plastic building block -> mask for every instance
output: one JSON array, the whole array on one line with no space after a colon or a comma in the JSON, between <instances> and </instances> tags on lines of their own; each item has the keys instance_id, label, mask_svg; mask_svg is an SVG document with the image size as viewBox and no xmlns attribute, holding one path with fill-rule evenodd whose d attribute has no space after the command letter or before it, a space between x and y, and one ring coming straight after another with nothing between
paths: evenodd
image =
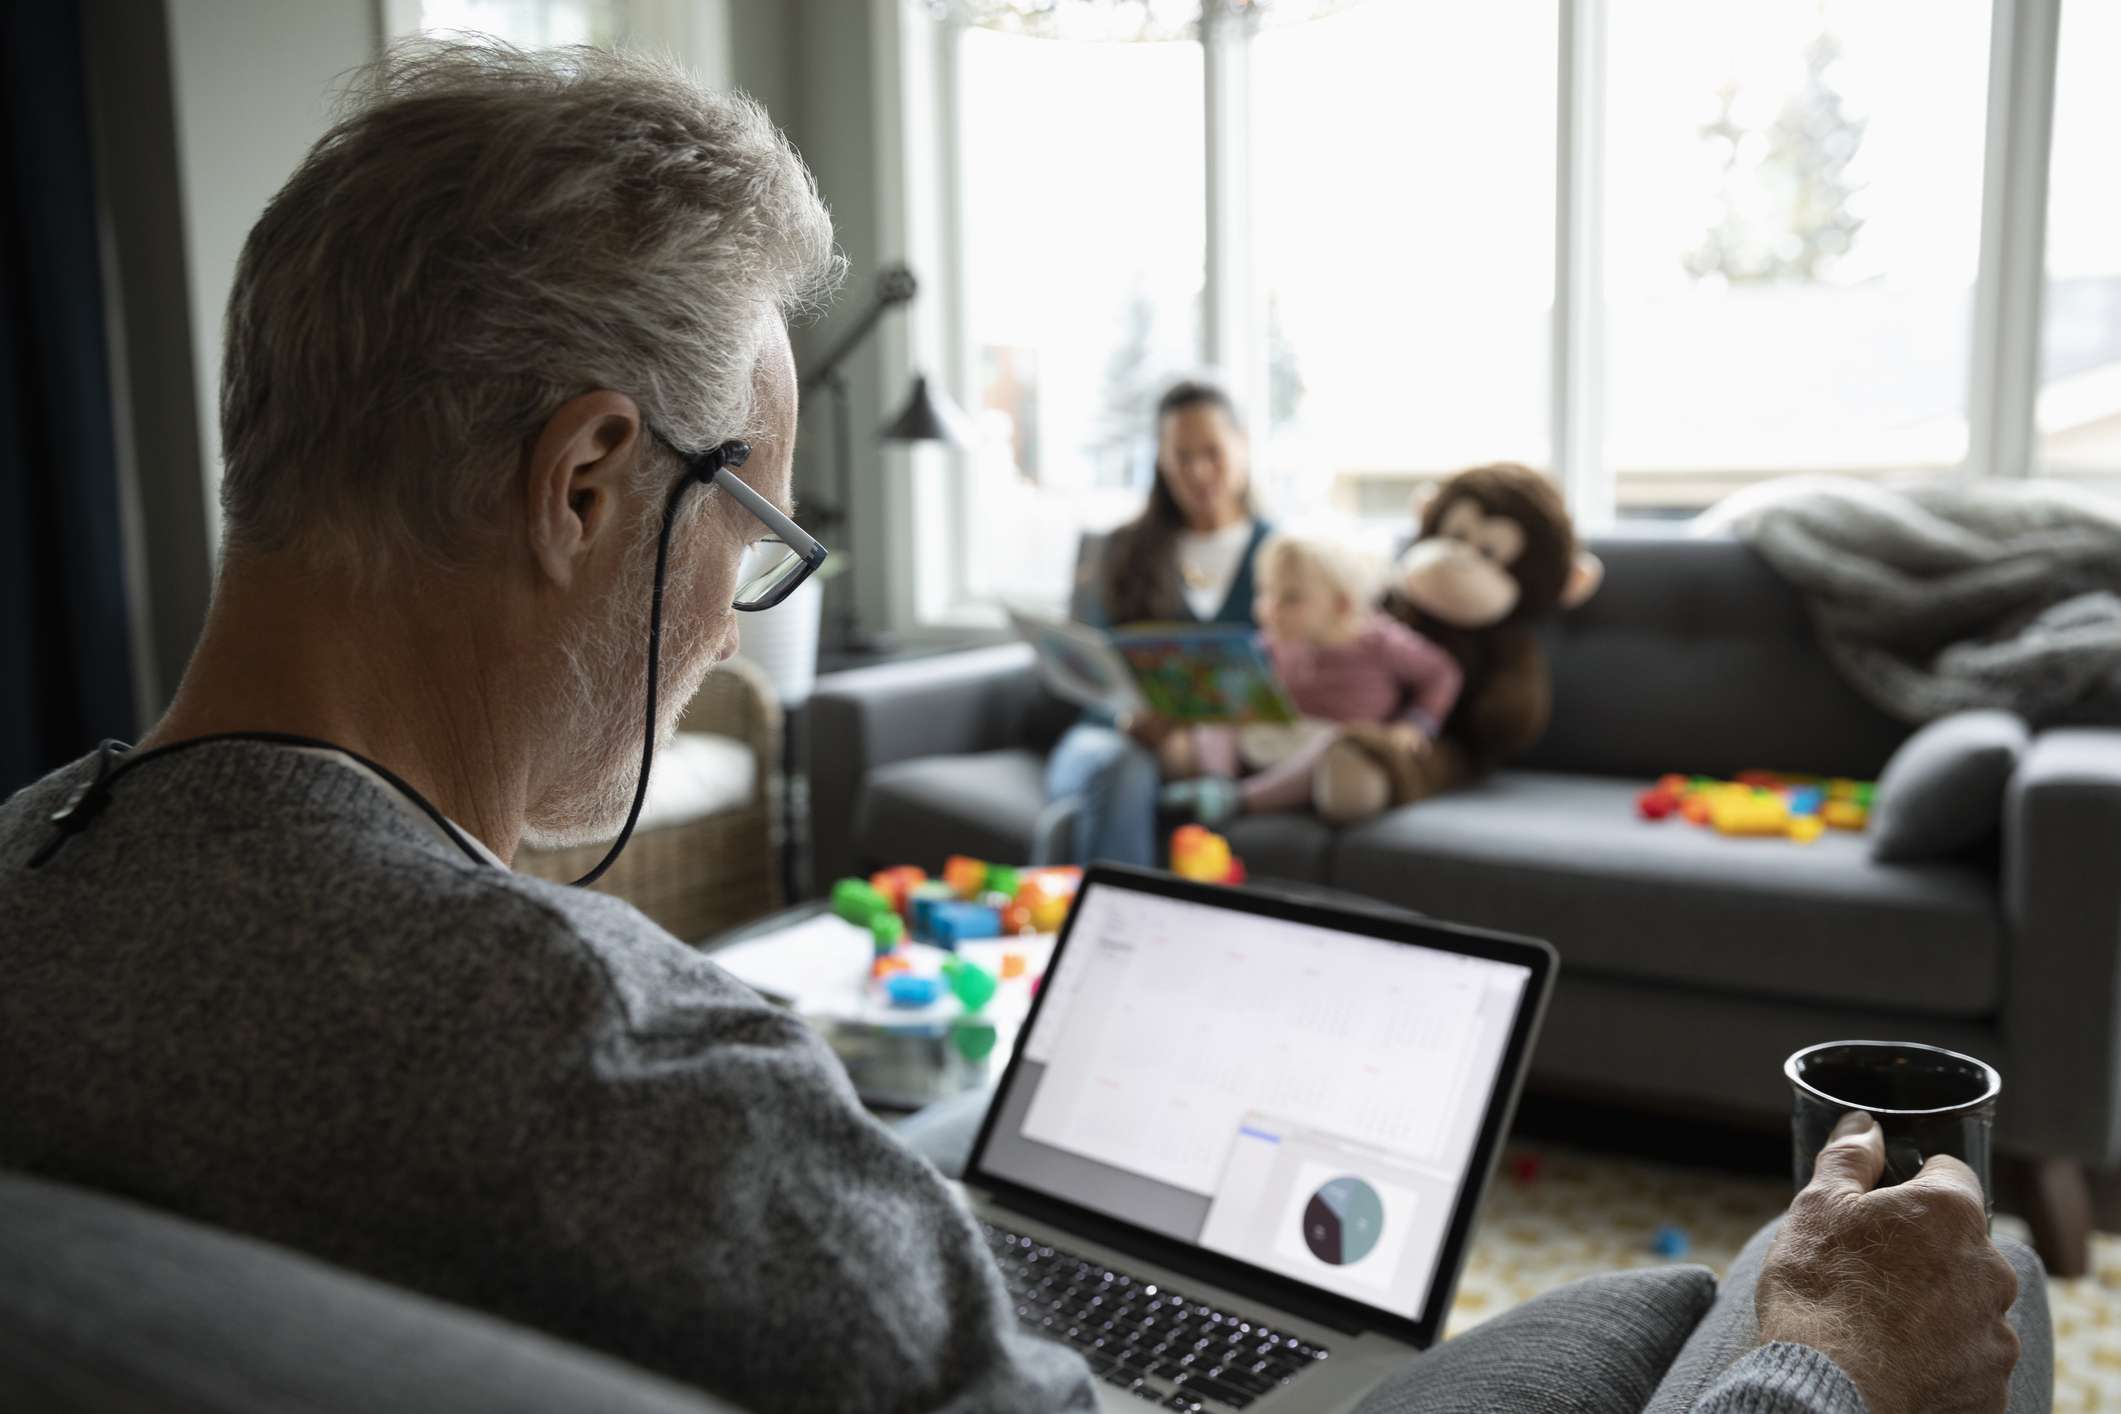
<instances>
[{"instance_id":1,"label":"plastic building block","mask_svg":"<svg viewBox=\"0 0 2121 1414\"><path fill-rule=\"evenodd\" d=\"M943 974L952 993L957 997L967 1014L977 1013L991 1001L998 987L995 976L982 967L959 958L951 958L943 963Z\"/></svg>"},{"instance_id":2,"label":"plastic building block","mask_svg":"<svg viewBox=\"0 0 2121 1414\"><path fill-rule=\"evenodd\" d=\"M966 1061L976 1064L986 1059L994 1050L998 1041L998 1029L992 1021L984 1017L966 1016L958 1019L952 1026L951 1039L954 1047Z\"/></svg>"},{"instance_id":3,"label":"plastic building block","mask_svg":"<svg viewBox=\"0 0 2121 1414\"><path fill-rule=\"evenodd\" d=\"M1171 867L1173 872L1184 878L1200 882L1220 883L1229 882L1234 859L1226 839L1196 824L1184 826L1174 832L1171 843Z\"/></svg>"},{"instance_id":4,"label":"plastic building block","mask_svg":"<svg viewBox=\"0 0 2121 1414\"><path fill-rule=\"evenodd\" d=\"M1785 835L1788 831L1791 815L1781 795L1771 793L1755 794L1747 790L1719 792L1710 799L1710 822L1719 833L1727 835L1763 836Z\"/></svg>"},{"instance_id":5,"label":"plastic building block","mask_svg":"<svg viewBox=\"0 0 2121 1414\"><path fill-rule=\"evenodd\" d=\"M915 975L909 972L899 972L888 977L886 984L888 997L893 1006L910 1008L928 1006L939 998L942 989L940 981L935 977Z\"/></svg>"},{"instance_id":6,"label":"plastic building block","mask_svg":"<svg viewBox=\"0 0 2121 1414\"><path fill-rule=\"evenodd\" d=\"M878 979L887 978L896 973L902 973L910 970L910 965L905 958L894 953L877 957L872 967L872 976Z\"/></svg>"},{"instance_id":7,"label":"plastic building block","mask_svg":"<svg viewBox=\"0 0 2121 1414\"><path fill-rule=\"evenodd\" d=\"M983 886L983 892L1000 894L1013 899L1021 886L1020 872L1016 869L997 865L989 865L986 871Z\"/></svg>"},{"instance_id":8,"label":"plastic building block","mask_svg":"<svg viewBox=\"0 0 2121 1414\"><path fill-rule=\"evenodd\" d=\"M880 955L891 953L905 937L906 927L904 920L896 913L887 910L878 912L868 922L876 952Z\"/></svg>"},{"instance_id":9,"label":"plastic building block","mask_svg":"<svg viewBox=\"0 0 2121 1414\"><path fill-rule=\"evenodd\" d=\"M1787 797L1791 814L1801 816L1818 816L1825 800L1824 791L1819 786L1799 786L1791 789Z\"/></svg>"},{"instance_id":10,"label":"plastic building block","mask_svg":"<svg viewBox=\"0 0 2121 1414\"><path fill-rule=\"evenodd\" d=\"M1854 801L1857 797L1857 793L1862 783L1844 778L1833 778L1826 783L1826 793L1829 799Z\"/></svg>"},{"instance_id":11,"label":"plastic building block","mask_svg":"<svg viewBox=\"0 0 2121 1414\"><path fill-rule=\"evenodd\" d=\"M1028 905L1018 902L1011 902L1000 908L1002 933L1009 936L1028 934L1036 931L1033 921L1033 911Z\"/></svg>"},{"instance_id":12,"label":"plastic building block","mask_svg":"<svg viewBox=\"0 0 2121 1414\"><path fill-rule=\"evenodd\" d=\"M926 940L930 938L933 908L941 904L957 901L955 891L947 884L940 881L931 881L917 886L908 894L907 921L915 939Z\"/></svg>"},{"instance_id":13,"label":"plastic building block","mask_svg":"<svg viewBox=\"0 0 2121 1414\"><path fill-rule=\"evenodd\" d=\"M1011 951L1003 954L1000 963L999 976L1004 980L1011 980L1025 975L1027 968L1027 961L1023 953Z\"/></svg>"},{"instance_id":14,"label":"plastic building block","mask_svg":"<svg viewBox=\"0 0 2121 1414\"><path fill-rule=\"evenodd\" d=\"M1685 797L1681 804L1680 811L1682 817L1691 823L1699 825L1707 825L1710 820L1711 802L1707 796L1699 793L1694 793Z\"/></svg>"},{"instance_id":15,"label":"plastic building block","mask_svg":"<svg viewBox=\"0 0 2121 1414\"><path fill-rule=\"evenodd\" d=\"M960 900L972 900L978 898L985 889L989 868L986 863L966 856L950 856L946 862L942 877Z\"/></svg>"},{"instance_id":16,"label":"plastic building block","mask_svg":"<svg viewBox=\"0 0 2121 1414\"><path fill-rule=\"evenodd\" d=\"M844 878L834 884L831 899L832 912L844 920L865 927L880 912L890 911L890 906L884 895L865 881L857 878Z\"/></svg>"},{"instance_id":17,"label":"plastic building block","mask_svg":"<svg viewBox=\"0 0 2121 1414\"><path fill-rule=\"evenodd\" d=\"M900 866L879 871L871 876L869 882L902 917L907 913L910 897L914 889L927 881L926 872L914 866Z\"/></svg>"},{"instance_id":18,"label":"plastic building block","mask_svg":"<svg viewBox=\"0 0 2121 1414\"><path fill-rule=\"evenodd\" d=\"M1824 834L1826 827L1825 821L1815 814L1795 816L1790 822L1788 829L1789 839L1804 844L1814 843Z\"/></svg>"},{"instance_id":19,"label":"plastic building block","mask_svg":"<svg viewBox=\"0 0 2121 1414\"><path fill-rule=\"evenodd\" d=\"M1650 1251L1671 1261L1681 1258L1687 1254L1690 1244L1686 1230L1674 1225L1666 1224L1658 1227L1651 1238Z\"/></svg>"},{"instance_id":20,"label":"plastic building block","mask_svg":"<svg viewBox=\"0 0 2121 1414\"><path fill-rule=\"evenodd\" d=\"M1644 791L1638 795L1636 803L1639 815L1646 820L1663 820L1680 809L1681 799L1679 795L1659 785Z\"/></svg>"},{"instance_id":21,"label":"plastic building block","mask_svg":"<svg viewBox=\"0 0 2121 1414\"><path fill-rule=\"evenodd\" d=\"M1827 801L1822 810L1823 822L1832 828L1851 831L1863 831L1867 825L1868 809L1853 799L1835 798Z\"/></svg>"},{"instance_id":22,"label":"plastic building block","mask_svg":"<svg viewBox=\"0 0 2121 1414\"><path fill-rule=\"evenodd\" d=\"M959 902L938 902L930 908L928 918L928 941L945 948L952 948L962 942L1002 936L1002 921L1000 911L986 904Z\"/></svg>"}]
</instances>

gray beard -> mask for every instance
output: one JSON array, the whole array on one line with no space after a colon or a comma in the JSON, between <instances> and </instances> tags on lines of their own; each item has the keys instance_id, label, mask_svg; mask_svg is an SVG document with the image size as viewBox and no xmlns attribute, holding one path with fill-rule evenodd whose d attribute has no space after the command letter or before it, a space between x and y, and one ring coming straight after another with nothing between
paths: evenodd
<instances>
[{"instance_id":1,"label":"gray beard","mask_svg":"<svg viewBox=\"0 0 2121 1414\"><path fill-rule=\"evenodd\" d=\"M522 836L524 845L542 850L610 842L623 826L634 799L641 756L651 577L644 574L638 586L626 586L615 623L568 647L562 691L568 699L567 726L554 750L565 759L565 769L528 809ZM658 692L656 744L659 752L671 742L684 713L715 661L700 625L673 618L670 605L692 603L691 582L697 575L673 570L666 591Z\"/></svg>"}]
</instances>

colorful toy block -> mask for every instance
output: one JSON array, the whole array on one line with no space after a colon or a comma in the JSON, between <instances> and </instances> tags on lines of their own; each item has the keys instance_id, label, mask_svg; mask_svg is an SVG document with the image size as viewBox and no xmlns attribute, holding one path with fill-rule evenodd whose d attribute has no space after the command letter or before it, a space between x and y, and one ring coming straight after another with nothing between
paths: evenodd
<instances>
[{"instance_id":1,"label":"colorful toy block","mask_svg":"<svg viewBox=\"0 0 2121 1414\"><path fill-rule=\"evenodd\" d=\"M976 899L985 891L989 867L986 863L966 856L951 856L946 861L942 877L959 899L968 901Z\"/></svg>"},{"instance_id":2,"label":"colorful toy block","mask_svg":"<svg viewBox=\"0 0 2121 1414\"><path fill-rule=\"evenodd\" d=\"M1002 936L1002 921L1000 911L989 905L963 902L938 902L929 909L927 941L951 950L963 942Z\"/></svg>"},{"instance_id":3,"label":"colorful toy block","mask_svg":"<svg viewBox=\"0 0 2121 1414\"><path fill-rule=\"evenodd\" d=\"M1171 868L1178 876L1199 882L1236 883L1243 880L1243 866L1233 855L1226 839L1197 824L1188 824L1175 831L1171 841Z\"/></svg>"},{"instance_id":4,"label":"colorful toy block","mask_svg":"<svg viewBox=\"0 0 2121 1414\"><path fill-rule=\"evenodd\" d=\"M886 980L887 995L892 1006L908 1008L924 1007L933 1004L941 995L941 984L937 978L915 975L909 972L898 972Z\"/></svg>"},{"instance_id":5,"label":"colorful toy block","mask_svg":"<svg viewBox=\"0 0 2121 1414\"><path fill-rule=\"evenodd\" d=\"M918 940L927 941L932 937L932 918L934 909L942 904L957 902L956 891L943 881L930 881L915 887L909 894L907 920L912 935Z\"/></svg>"},{"instance_id":6,"label":"colorful toy block","mask_svg":"<svg viewBox=\"0 0 2121 1414\"><path fill-rule=\"evenodd\" d=\"M976 1013L985 1007L998 990L998 982L993 974L975 964L960 958L951 958L944 962L942 969L948 987L958 999L967 1014Z\"/></svg>"},{"instance_id":7,"label":"colorful toy block","mask_svg":"<svg viewBox=\"0 0 2121 1414\"><path fill-rule=\"evenodd\" d=\"M1024 975L1027 970L1027 960L1022 953L1012 951L1004 954L1000 963L1000 977L1004 980L1010 980Z\"/></svg>"},{"instance_id":8,"label":"colorful toy block","mask_svg":"<svg viewBox=\"0 0 2121 1414\"><path fill-rule=\"evenodd\" d=\"M871 918L868 924L877 955L885 955L893 951L905 937L906 927L904 920L895 912L881 910Z\"/></svg>"},{"instance_id":9,"label":"colorful toy block","mask_svg":"<svg viewBox=\"0 0 2121 1414\"><path fill-rule=\"evenodd\" d=\"M893 909L903 917L907 914L911 895L914 889L927 881L925 870L912 866L898 866L879 871L871 876L869 882L888 902Z\"/></svg>"},{"instance_id":10,"label":"colorful toy block","mask_svg":"<svg viewBox=\"0 0 2121 1414\"><path fill-rule=\"evenodd\" d=\"M865 881L857 878L843 878L834 884L831 897L832 911L842 919L860 926L867 926L878 913L890 911L890 905L884 895Z\"/></svg>"}]
</instances>

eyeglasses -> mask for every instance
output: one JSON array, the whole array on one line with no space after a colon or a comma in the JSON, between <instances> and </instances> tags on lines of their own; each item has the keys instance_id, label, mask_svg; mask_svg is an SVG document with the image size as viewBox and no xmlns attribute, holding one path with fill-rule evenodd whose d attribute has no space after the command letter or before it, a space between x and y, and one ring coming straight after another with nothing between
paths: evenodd
<instances>
[{"instance_id":1,"label":"eyeglasses","mask_svg":"<svg viewBox=\"0 0 2121 1414\"><path fill-rule=\"evenodd\" d=\"M695 481L720 488L771 532L753 549L753 569L740 581L731 607L740 612L759 612L781 603L826 561L829 551L733 472L747 461L751 449L745 441L729 440L701 452L683 452L656 430L652 433L678 454L686 469L686 484Z\"/></svg>"}]
</instances>

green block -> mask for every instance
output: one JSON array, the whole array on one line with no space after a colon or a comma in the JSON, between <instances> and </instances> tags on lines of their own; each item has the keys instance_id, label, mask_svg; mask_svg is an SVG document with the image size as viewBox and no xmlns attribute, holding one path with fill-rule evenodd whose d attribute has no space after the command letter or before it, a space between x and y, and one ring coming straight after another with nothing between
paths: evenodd
<instances>
[{"instance_id":1,"label":"green block","mask_svg":"<svg viewBox=\"0 0 2121 1414\"><path fill-rule=\"evenodd\" d=\"M956 995L967 1014L977 1013L992 999L999 987L995 976L975 964L953 957L944 962L942 969L952 992Z\"/></svg>"},{"instance_id":2,"label":"green block","mask_svg":"<svg viewBox=\"0 0 2121 1414\"><path fill-rule=\"evenodd\" d=\"M990 864L985 883L986 892L1006 895L1012 902L1020 887L1020 875L1017 869Z\"/></svg>"},{"instance_id":3,"label":"green block","mask_svg":"<svg viewBox=\"0 0 2121 1414\"><path fill-rule=\"evenodd\" d=\"M871 917L868 924L877 954L881 956L890 954L903 939L905 934L905 924L903 919L887 907L886 910Z\"/></svg>"},{"instance_id":4,"label":"green block","mask_svg":"<svg viewBox=\"0 0 2121 1414\"><path fill-rule=\"evenodd\" d=\"M998 1030L993 1022L983 1017L961 1017L952 1027L951 1038L955 1047L965 1060L975 1064L984 1060L994 1051L998 1040Z\"/></svg>"},{"instance_id":5,"label":"green block","mask_svg":"<svg viewBox=\"0 0 2121 1414\"><path fill-rule=\"evenodd\" d=\"M878 913L890 911L889 901L883 895L864 880L850 877L839 880L832 889L832 910L839 917L854 924L867 926Z\"/></svg>"},{"instance_id":6,"label":"green block","mask_svg":"<svg viewBox=\"0 0 2121 1414\"><path fill-rule=\"evenodd\" d=\"M1874 782L1863 782L1857 784L1855 791L1855 801L1867 809L1873 804L1876 787Z\"/></svg>"}]
</instances>

